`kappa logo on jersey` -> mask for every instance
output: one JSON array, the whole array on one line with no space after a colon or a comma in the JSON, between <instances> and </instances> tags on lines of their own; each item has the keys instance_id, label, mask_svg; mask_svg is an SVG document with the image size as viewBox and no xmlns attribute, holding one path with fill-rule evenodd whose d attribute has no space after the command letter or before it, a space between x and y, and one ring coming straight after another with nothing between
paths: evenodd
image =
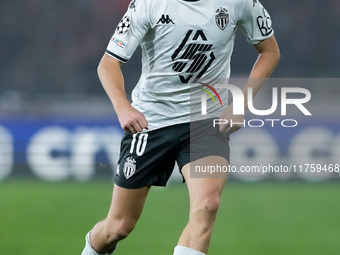
<instances>
[{"instance_id":1,"label":"kappa logo on jersey","mask_svg":"<svg viewBox=\"0 0 340 255\"><path fill-rule=\"evenodd\" d=\"M207 43L208 39L202 30L197 30L194 34L194 30L189 30L185 36L183 40L179 46L175 51L172 56L172 60L175 61L172 67L174 71L182 73L186 73L187 75L180 74L179 77L182 83L188 83L193 77L193 81L197 82L209 68L214 60L215 60L215 56L213 52L210 52L213 44ZM178 58L177 58L182 51L184 51L182 55ZM187 45L186 44L189 40L193 41ZM194 73L198 72L198 74L194 77Z\"/></svg>"},{"instance_id":2,"label":"kappa logo on jersey","mask_svg":"<svg viewBox=\"0 0 340 255\"><path fill-rule=\"evenodd\" d=\"M129 17L128 16L124 16L119 23L116 30L117 30L118 33L122 35L127 34L125 33L129 30L131 22Z\"/></svg>"},{"instance_id":3,"label":"kappa logo on jersey","mask_svg":"<svg viewBox=\"0 0 340 255\"><path fill-rule=\"evenodd\" d=\"M124 162L124 167L123 171L124 175L126 178L127 179L128 179L132 176L133 176L136 170L136 160L131 157L128 157L126 160L125 164Z\"/></svg>"},{"instance_id":4,"label":"kappa logo on jersey","mask_svg":"<svg viewBox=\"0 0 340 255\"><path fill-rule=\"evenodd\" d=\"M162 23L163 24L168 24L170 23L175 24L169 16L170 15L164 15L164 13L156 24Z\"/></svg>"},{"instance_id":5,"label":"kappa logo on jersey","mask_svg":"<svg viewBox=\"0 0 340 255\"><path fill-rule=\"evenodd\" d=\"M229 22L229 14L227 13L227 9L220 7L222 8L217 9L217 15L215 16L215 20L218 27L222 30L224 30L227 26Z\"/></svg>"},{"instance_id":6,"label":"kappa logo on jersey","mask_svg":"<svg viewBox=\"0 0 340 255\"><path fill-rule=\"evenodd\" d=\"M257 23L262 35L265 36L269 35L272 31L272 22L271 18L269 14L266 10L265 8L262 9L263 13L263 16L259 16L257 19Z\"/></svg>"}]
</instances>

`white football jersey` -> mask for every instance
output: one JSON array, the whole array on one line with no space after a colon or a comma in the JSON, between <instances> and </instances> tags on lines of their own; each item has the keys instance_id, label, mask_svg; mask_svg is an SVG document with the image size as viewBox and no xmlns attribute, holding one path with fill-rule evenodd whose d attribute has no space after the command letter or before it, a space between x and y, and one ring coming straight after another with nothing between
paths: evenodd
<instances>
[{"instance_id":1,"label":"white football jersey","mask_svg":"<svg viewBox=\"0 0 340 255\"><path fill-rule=\"evenodd\" d=\"M109 43L105 53L124 63L128 61L139 44L142 50L142 71L140 79L132 93L132 105L146 116L150 130L200 119L201 115L201 95L207 93L212 96L207 101L208 115L216 117L224 110L228 102L226 89L220 90L214 88L215 84L226 84L230 75L230 62L234 43L235 33L238 27L243 31L249 43L256 44L272 36L273 32L270 16L258 0L133 0L130 4L128 10L119 23L114 34Z\"/></svg>"}]
</instances>

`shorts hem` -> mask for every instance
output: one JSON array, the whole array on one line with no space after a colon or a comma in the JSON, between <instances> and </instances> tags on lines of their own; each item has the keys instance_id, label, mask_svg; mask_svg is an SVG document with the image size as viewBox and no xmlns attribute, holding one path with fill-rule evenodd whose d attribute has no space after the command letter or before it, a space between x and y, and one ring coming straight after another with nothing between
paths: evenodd
<instances>
[{"instance_id":1,"label":"shorts hem","mask_svg":"<svg viewBox=\"0 0 340 255\"><path fill-rule=\"evenodd\" d=\"M165 187L167 185L160 184L156 184L142 183L144 184L134 183L124 182L117 180L114 181L114 182L117 186L127 189L139 189L144 187L148 187L155 186Z\"/></svg>"}]
</instances>

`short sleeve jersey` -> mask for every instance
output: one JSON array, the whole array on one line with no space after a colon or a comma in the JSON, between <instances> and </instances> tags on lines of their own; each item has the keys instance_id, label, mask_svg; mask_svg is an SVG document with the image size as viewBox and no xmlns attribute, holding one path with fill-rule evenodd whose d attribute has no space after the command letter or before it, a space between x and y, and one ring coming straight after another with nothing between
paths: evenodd
<instances>
[{"instance_id":1,"label":"short sleeve jersey","mask_svg":"<svg viewBox=\"0 0 340 255\"><path fill-rule=\"evenodd\" d=\"M172 125L189 122L199 118L201 111L201 101L193 99L206 91L213 95L208 101L208 113L212 116L218 116L226 106L228 94L226 90L220 91L214 89L215 84L225 83L230 75L230 61L233 49L236 29L240 28L250 44L256 44L272 36L273 32L270 15L258 0L161 0L133 0L130 4L127 11L119 23L105 53L124 63L128 61L136 49L140 44L142 51L142 74L132 93L132 105L138 110L143 113L148 121L150 130ZM218 94L222 107L215 107L214 101Z\"/></svg>"}]
</instances>

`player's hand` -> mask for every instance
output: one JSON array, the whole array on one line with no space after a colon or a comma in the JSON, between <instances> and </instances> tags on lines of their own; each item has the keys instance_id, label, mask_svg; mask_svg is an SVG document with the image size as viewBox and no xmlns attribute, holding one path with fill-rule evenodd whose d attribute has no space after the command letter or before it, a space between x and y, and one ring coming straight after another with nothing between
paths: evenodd
<instances>
[{"instance_id":1,"label":"player's hand","mask_svg":"<svg viewBox=\"0 0 340 255\"><path fill-rule=\"evenodd\" d=\"M234 115L233 112L233 106L231 103L222 113L221 112L220 119L226 120L228 122L225 124L220 124L219 127L220 132L227 134L229 134L233 133L237 131L241 128L243 127L244 119L244 115Z\"/></svg>"},{"instance_id":2,"label":"player's hand","mask_svg":"<svg viewBox=\"0 0 340 255\"><path fill-rule=\"evenodd\" d=\"M129 133L136 134L134 133L142 132L144 128L145 129L148 130L148 123L143 113L140 112L136 109L130 105L128 105L118 110L116 110L121 127L123 130Z\"/></svg>"}]
</instances>

